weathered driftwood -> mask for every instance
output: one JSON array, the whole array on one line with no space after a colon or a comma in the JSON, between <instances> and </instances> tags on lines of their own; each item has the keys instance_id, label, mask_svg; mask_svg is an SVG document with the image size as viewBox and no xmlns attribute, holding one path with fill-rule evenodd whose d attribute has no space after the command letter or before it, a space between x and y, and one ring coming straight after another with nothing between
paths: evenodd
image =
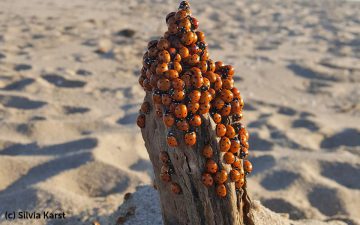
<instances>
[{"instance_id":1,"label":"weathered driftwood","mask_svg":"<svg viewBox=\"0 0 360 225\"><path fill-rule=\"evenodd\" d=\"M174 130L176 136L180 146L176 148L168 147L166 139L168 129L163 123L163 121L156 116L154 108L152 104L151 94L148 93L144 99L151 104L152 109L146 117L146 125L142 132L143 138L153 166L155 175L155 184L159 192L162 210L164 225L232 225L253 224L248 212L250 208L250 202L245 189L237 193L235 191L234 183L230 183L226 184L228 192L226 198L221 198L216 195L215 190L215 186L209 188L205 187L201 180L202 173L204 169L205 159L200 152L206 143L211 144L214 150L214 160L220 162L220 152L218 148L218 139L215 134L214 129L214 124L209 115L204 117L202 126L196 131L197 135L197 144L192 147L187 147L183 141L183 135L180 131ZM160 171L162 163L159 159L159 151L168 151L175 173L171 179L182 187L182 193L178 195L172 193L169 183L164 183L160 178ZM221 162L221 167L229 170L229 166Z\"/></svg>"}]
</instances>

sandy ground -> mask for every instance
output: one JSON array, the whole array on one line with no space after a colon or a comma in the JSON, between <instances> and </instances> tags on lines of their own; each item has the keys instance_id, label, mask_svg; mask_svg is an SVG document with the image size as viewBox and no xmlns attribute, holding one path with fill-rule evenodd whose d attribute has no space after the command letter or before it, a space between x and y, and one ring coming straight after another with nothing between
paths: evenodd
<instances>
[{"instance_id":1,"label":"sandy ground","mask_svg":"<svg viewBox=\"0 0 360 225\"><path fill-rule=\"evenodd\" d=\"M149 40L162 34L166 28L164 18L167 13L176 9L178 2L167 0L66 0L62 1L40 0L1 0L0 5L0 224L88 224L95 220L103 221L114 213L123 200L124 193L133 192L138 185L151 184L152 169L139 131L134 122L144 94L138 83L142 55ZM193 14L200 20L200 27L207 35L211 58L233 64L237 70L236 85L241 91L246 103L245 117L251 134L251 158L256 169L249 179L249 191L253 199L258 199L267 207L277 212L289 213L291 219L341 220L349 224L360 224L360 3L337 1L287 1L279 0L233 1L229 0L215 1L198 0L192 2ZM65 211L68 219L52 221L4 220L4 212L14 210L43 211Z\"/></svg>"}]
</instances>

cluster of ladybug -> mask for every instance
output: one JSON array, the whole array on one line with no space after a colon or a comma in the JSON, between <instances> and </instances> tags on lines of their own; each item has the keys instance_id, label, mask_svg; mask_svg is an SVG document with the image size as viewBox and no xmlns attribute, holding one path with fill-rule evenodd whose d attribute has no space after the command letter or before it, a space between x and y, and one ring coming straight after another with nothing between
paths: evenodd
<instances>
[{"instance_id":1,"label":"cluster of ladybug","mask_svg":"<svg viewBox=\"0 0 360 225\"><path fill-rule=\"evenodd\" d=\"M198 20L191 16L190 7L187 1L182 1L180 5L178 11L168 14L166 18L168 30L160 40L149 41L148 50L143 57L143 65L139 82L146 92L152 92L152 98L157 115L170 130L167 136L167 142L170 147L175 147L179 145L172 129L177 129L184 132L184 143L190 147L197 143L196 129L202 125L202 115L209 113L216 124L216 135L220 138L219 145L220 151L224 153L223 157L224 163L232 165L229 173L224 169L219 170L219 166L213 159L213 149L209 144L204 147L202 154L207 160L202 178L203 184L209 187L216 183L216 193L221 197L226 197L226 188L224 184L229 180L235 183L237 190L241 189L245 182L245 175L253 170L251 163L245 159L248 155L248 143L249 135L246 129L240 122L243 116L242 111L244 104L239 91L234 85L234 68L230 65L225 65L220 61L215 62L209 58L204 32L196 31L199 25ZM145 114L149 113L150 107L149 102L144 102L141 108L137 123L140 128L145 128ZM161 178L165 181L170 181L170 175L162 171ZM164 162L165 156L161 152L160 160ZM165 160L167 168L171 172L168 161Z\"/></svg>"}]
</instances>

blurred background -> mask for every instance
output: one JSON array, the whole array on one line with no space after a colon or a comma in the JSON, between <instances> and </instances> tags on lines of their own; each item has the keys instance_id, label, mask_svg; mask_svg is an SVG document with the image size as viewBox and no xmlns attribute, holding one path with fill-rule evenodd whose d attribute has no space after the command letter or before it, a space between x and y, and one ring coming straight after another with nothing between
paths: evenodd
<instances>
[{"instance_id":1,"label":"blurred background","mask_svg":"<svg viewBox=\"0 0 360 225\"><path fill-rule=\"evenodd\" d=\"M105 220L121 205L125 193L135 191L139 185L152 185L152 169L140 132L135 122L144 93L138 81L147 42L162 35L166 31L165 15L177 9L179 1L159 0L68 0L61 1L41 0L0 0L0 224L29 224L28 221L5 221L1 212L8 210L58 210L67 212L68 224L87 224L94 220ZM235 82L245 100L245 121L250 131L250 157L255 169L248 181L249 193L275 212L288 213L291 219L341 220L352 225L360 223L360 3L353 1L262 0L220 1L192 0L193 15L200 20L200 30L205 31L211 58L233 65L236 69ZM65 224L64 221L37 221L32 224Z\"/></svg>"}]
</instances>

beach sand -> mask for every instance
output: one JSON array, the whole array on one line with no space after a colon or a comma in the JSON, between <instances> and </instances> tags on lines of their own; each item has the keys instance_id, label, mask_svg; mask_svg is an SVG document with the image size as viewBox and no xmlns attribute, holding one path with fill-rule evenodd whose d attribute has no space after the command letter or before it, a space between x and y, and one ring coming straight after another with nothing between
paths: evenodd
<instances>
[{"instance_id":1,"label":"beach sand","mask_svg":"<svg viewBox=\"0 0 360 225\"><path fill-rule=\"evenodd\" d=\"M0 224L89 224L98 220L101 224L114 223L108 218L116 218L126 192L134 192L138 186L152 185L152 170L140 132L135 122L144 93L138 82L144 52L148 41L161 35L166 29L165 16L178 7L178 1L154 0L74 0L70 1L30 0L1 0L0 5ZM289 214L290 219L314 219L324 221L340 220L352 225L360 223L360 4L355 2L333 1L283 1L279 0L215 1L191 0L193 15L200 20L200 29L206 33L211 58L234 65L236 71L235 82L245 100L245 123L249 126L251 151L250 158L255 168L248 180L248 187L251 197L276 212ZM66 212L68 220L26 220L6 221L3 212L14 210L40 211L55 210Z\"/></svg>"}]
</instances>

